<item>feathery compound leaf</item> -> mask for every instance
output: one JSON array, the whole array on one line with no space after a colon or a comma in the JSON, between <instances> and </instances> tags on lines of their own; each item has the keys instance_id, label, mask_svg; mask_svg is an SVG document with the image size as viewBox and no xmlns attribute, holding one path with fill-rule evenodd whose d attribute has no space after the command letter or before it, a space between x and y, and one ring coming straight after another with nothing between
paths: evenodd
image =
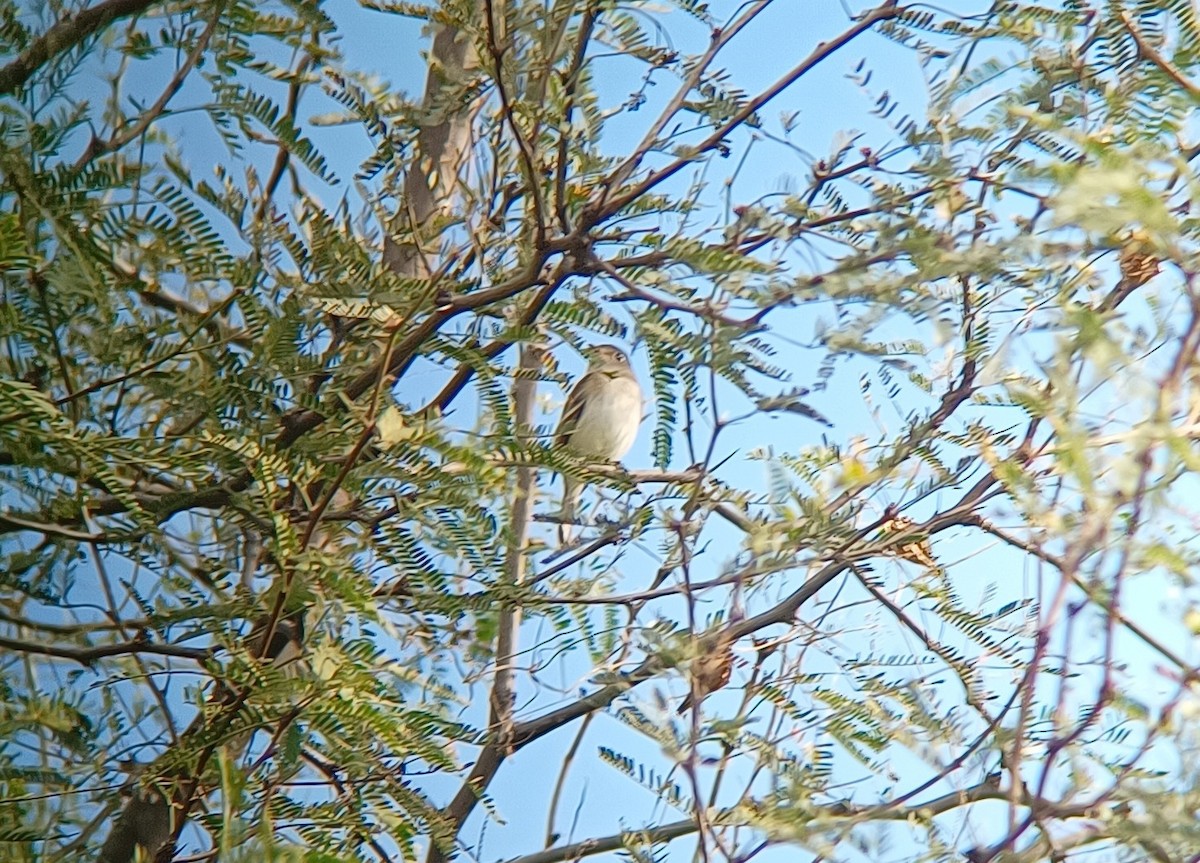
<instances>
[{"instance_id":1,"label":"feathery compound leaf","mask_svg":"<svg viewBox=\"0 0 1200 863\"><path fill-rule=\"evenodd\" d=\"M654 397L656 421L653 438L655 465L665 469L671 462L673 439L677 417L675 406L675 393L678 381L676 369L683 364L683 352L669 343L656 337L659 333L670 333L676 326L659 314L654 319L654 335L644 323L641 328L647 335L646 346L649 359Z\"/></svg>"}]
</instances>

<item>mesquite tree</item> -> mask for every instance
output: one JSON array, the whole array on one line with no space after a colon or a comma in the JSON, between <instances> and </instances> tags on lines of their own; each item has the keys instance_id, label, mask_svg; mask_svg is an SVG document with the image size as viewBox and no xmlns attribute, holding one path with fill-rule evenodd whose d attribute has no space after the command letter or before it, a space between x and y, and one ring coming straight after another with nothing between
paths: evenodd
<instances>
[{"instance_id":1,"label":"mesquite tree","mask_svg":"<svg viewBox=\"0 0 1200 863\"><path fill-rule=\"evenodd\" d=\"M0 16L0 331L0 847L10 860L444 860L454 856L546 863L620 851L637 858L768 859L985 861L1198 859L1195 592L1200 286L1196 286L1192 110L1200 99L1200 22L1193 4L1146 0L908 4L603 0L364 0L360 9L308 0L108 0L17 5ZM556 414L590 344L627 347L648 399L640 442L624 465L596 464L553 444ZM557 473L589 483L570 542L555 540ZM838 111L811 110L834 80L854 94ZM424 88L401 80L420 56Z\"/></svg>"}]
</instances>

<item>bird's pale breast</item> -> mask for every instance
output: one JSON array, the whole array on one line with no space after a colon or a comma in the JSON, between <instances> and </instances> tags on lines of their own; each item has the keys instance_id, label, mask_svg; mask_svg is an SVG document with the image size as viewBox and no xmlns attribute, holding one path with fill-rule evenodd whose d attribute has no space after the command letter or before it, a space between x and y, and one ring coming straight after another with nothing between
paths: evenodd
<instances>
[{"instance_id":1,"label":"bird's pale breast","mask_svg":"<svg viewBox=\"0 0 1200 863\"><path fill-rule=\"evenodd\" d=\"M628 452L636 437L641 418L642 400L640 388L634 380L622 377L616 377L591 395L570 439L570 448L581 455L607 460L618 460Z\"/></svg>"}]
</instances>

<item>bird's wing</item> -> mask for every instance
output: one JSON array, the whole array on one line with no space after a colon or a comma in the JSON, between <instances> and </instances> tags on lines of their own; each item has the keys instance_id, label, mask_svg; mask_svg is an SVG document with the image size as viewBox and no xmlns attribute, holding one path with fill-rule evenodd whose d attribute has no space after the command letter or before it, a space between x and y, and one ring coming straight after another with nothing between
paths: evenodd
<instances>
[{"instance_id":1,"label":"bird's wing","mask_svg":"<svg viewBox=\"0 0 1200 863\"><path fill-rule=\"evenodd\" d=\"M252 653L258 658L276 665L283 665L300 657L304 651L305 610L302 608L280 617L276 620L268 644L263 644L267 626L271 618L269 613L259 618L252 628L247 640Z\"/></svg>"},{"instance_id":2,"label":"bird's wing","mask_svg":"<svg viewBox=\"0 0 1200 863\"><path fill-rule=\"evenodd\" d=\"M556 447L567 447L582 415L584 407L599 380L596 372L588 372L571 391L567 399L555 436L554 443Z\"/></svg>"}]
</instances>

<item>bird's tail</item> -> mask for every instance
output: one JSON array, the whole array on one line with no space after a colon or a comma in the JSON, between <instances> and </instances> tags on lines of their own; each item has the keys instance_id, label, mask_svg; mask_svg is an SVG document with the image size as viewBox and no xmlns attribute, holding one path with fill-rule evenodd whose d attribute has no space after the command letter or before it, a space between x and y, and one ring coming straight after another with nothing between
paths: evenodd
<instances>
[{"instance_id":1,"label":"bird's tail","mask_svg":"<svg viewBox=\"0 0 1200 863\"><path fill-rule=\"evenodd\" d=\"M564 490L559 514L561 521L558 529L560 545L566 545L572 540L576 507L582 491L582 485L579 481L563 475Z\"/></svg>"}]
</instances>

